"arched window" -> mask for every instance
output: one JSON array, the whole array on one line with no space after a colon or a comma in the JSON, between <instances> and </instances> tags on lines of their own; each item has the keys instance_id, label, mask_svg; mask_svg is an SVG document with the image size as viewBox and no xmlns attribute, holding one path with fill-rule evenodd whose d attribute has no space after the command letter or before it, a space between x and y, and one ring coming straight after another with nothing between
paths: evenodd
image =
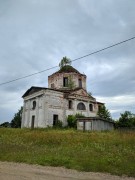
<instances>
[{"instance_id":1,"label":"arched window","mask_svg":"<svg viewBox=\"0 0 135 180\"><path fill-rule=\"evenodd\" d=\"M72 101L70 99L68 105L70 110L71 108L72 110Z\"/></svg>"},{"instance_id":2,"label":"arched window","mask_svg":"<svg viewBox=\"0 0 135 180\"><path fill-rule=\"evenodd\" d=\"M84 104L85 103L80 103L77 105L77 109L80 110L86 110L86 108Z\"/></svg>"},{"instance_id":3,"label":"arched window","mask_svg":"<svg viewBox=\"0 0 135 180\"><path fill-rule=\"evenodd\" d=\"M89 110L92 111L93 111L93 104L89 104Z\"/></svg>"},{"instance_id":4,"label":"arched window","mask_svg":"<svg viewBox=\"0 0 135 180\"><path fill-rule=\"evenodd\" d=\"M35 109L36 107L36 101L33 101L33 108L31 109Z\"/></svg>"}]
</instances>

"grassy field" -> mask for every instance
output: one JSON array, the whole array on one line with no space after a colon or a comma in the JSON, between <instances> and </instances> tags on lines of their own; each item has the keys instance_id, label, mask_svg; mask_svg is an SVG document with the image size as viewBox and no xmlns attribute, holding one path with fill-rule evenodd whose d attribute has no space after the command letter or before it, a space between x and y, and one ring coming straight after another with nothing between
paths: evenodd
<instances>
[{"instance_id":1,"label":"grassy field","mask_svg":"<svg viewBox=\"0 0 135 180\"><path fill-rule=\"evenodd\" d=\"M75 169L83 171L106 172L113 174L120 175L124 174L126 175L135 177L135 132L120 132L116 131L110 132L80 132L73 130L34 129L35 130L23 129L8 129L0 128L0 161L5 161L22 162L32 164L36 164L54 166L63 166L67 168Z\"/></svg>"}]
</instances>

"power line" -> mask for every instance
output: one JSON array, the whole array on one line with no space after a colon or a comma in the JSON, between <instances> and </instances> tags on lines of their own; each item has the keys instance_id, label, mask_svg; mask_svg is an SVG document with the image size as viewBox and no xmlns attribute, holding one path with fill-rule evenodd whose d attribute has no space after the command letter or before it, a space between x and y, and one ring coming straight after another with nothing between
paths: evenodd
<instances>
[{"instance_id":1,"label":"power line","mask_svg":"<svg viewBox=\"0 0 135 180\"><path fill-rule=\"evenodd\" d=\"M50 68L49 68L35 73L31 74L21 77L8 81L0 84L0 86L6 84L16 81L27 78L31 76L33 76L44 72L55 68L59 66L55 66Z\"/></svg>"},{"instance_id":2,"label":"power line","mask_svg":"<svg viewBox=\"0 0 135 180\"><path fill-rule=\"evenodd\" d=\"M80 57L70 61L73 62L84 58L92 55L103 51L119 45L132 40L135 39L135 35L134 37L127 39L117 43L110 46L108 46L99 50L93 52L86 55ZM14 82L15 81L16 81L30 77L44 72L47 71L48 71L57 67L59 66L54 66L52 67L41 71L31 74L21 77L15 79L5 82L1 83L0 86L3 85Z\"/></svg>"},{"instance_id":3,"label":"power line","mask_svg":"<svg viewBox=\"0 0 135 180\"><path fill-rule=\"evenodd\" d=\"M128 41L135 39L135 37L132 37L132 38L122 41L107 47L101 49L93 52L89 54L83 56L75 59L71 61L74 62L72 61L77 61L78 60L86 57L94 54L98 53L107 49L109 49L113 47L117 46Z\"/></svg>"}]
</instances>

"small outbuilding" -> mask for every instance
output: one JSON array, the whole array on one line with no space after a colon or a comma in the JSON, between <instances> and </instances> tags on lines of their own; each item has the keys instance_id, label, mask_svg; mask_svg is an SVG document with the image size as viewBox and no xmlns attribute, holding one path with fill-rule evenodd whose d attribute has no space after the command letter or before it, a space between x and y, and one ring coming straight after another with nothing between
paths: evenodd
<instances>
[{"instance_id":1,"label":"small outbuilding","mask_svg":"<svg viewBox=\"0 0 135 180\"><path fill-rule=\"evenodd\" d=\"M77 130L87 131L91 131L95 130L98 131L109 130L113 130L114 128L114 121L110 120L108 120L98 117L83 117L81 118L77 118Z\"/></svg>"}]
</instances>

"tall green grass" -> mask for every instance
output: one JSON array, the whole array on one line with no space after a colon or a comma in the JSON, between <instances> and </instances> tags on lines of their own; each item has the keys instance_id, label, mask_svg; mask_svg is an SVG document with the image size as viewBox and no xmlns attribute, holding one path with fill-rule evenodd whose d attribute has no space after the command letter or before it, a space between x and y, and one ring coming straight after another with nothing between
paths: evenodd
<instances>
[{"instance_id":1,"label":"tall green grass","mask_svg":"<svg viewBox=\"0 0 135 180\"><path fill-rule=\"evenodd\" d=\"M32 130L28 129L8 129L0 128L0 160L3 161L24 162L24 163L45 165L54 166L63 166L67 168L75 169L83 171L106 172L118 175L122 175L122 174L135 177L135 132L120 132L116 131L110 132L85 132L85 133L73 130L64 130L42 129L36 129Z\"/></svg>"}]
</instances>

